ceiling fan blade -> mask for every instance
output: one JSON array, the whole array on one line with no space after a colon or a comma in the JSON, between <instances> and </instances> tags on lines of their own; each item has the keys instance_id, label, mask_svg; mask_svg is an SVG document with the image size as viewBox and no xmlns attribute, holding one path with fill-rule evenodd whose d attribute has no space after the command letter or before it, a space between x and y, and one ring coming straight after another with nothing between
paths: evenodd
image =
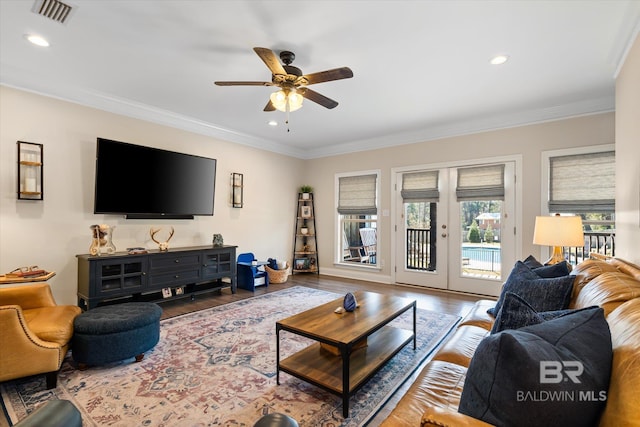
<instances>
[{"instance_id":1,"label":"ceiling fan blade","mask_svg":"<svg viewBox=\"0 0 640 427\"><path fill-rule=\"evenodd\" d=\"M343 67L320 72L314 73L302 76L308 81L308 85L320 83L330 81L344 79L353 77L353 73L351 69L347 67Z\"/></svg>"},{"instance_id":2,"label":"ceiling fan blade","mask_svg":"<svg viewBox=\"0 0 640 427\"><path fill-rule=\"evenodd\" d=\"M276 74L287 75L287 73L284 69L274 52L267 48L255 47L253 48L256 53L263 61L274 75Z\"/></svg>"},{"instance_id":3,"label":"ceiling fan blade","mask_svg":"<svg viewBox=\"0 0 640 427\"><path fill-rule=\"evenodd\" d=\"M215 85L222 86L272 86L275 85L271 82L267 82L247 81L217 81L216 80Z\"/></svg>"},{"instance_id":4,"label":"ceiling fan blade","mask_svg":"<svg viewBox=\"0 0 640 427\"><path fill-rule=\"evenodd\" d=\"M317 92L307 88L302 88L298 90L301 95L305 98L317 103L329 109L334 109L339 103Z\"/></svg>"},{"instance_id":5,"label":"ceiling fan blade","mask_svg":"<svg viewBox=\"0 0 640 427\"><path fill-rule=\"evenodd\" d=\"M263 111L268 112L275 111L276 109L272 103L270 99L264 108Z\"/></svg>"}]
</instances>

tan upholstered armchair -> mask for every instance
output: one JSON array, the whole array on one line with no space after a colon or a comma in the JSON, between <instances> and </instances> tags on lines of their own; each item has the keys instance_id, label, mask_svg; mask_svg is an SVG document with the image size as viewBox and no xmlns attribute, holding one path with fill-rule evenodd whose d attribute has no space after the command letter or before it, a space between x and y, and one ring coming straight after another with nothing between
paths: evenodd
<instances>
[{"instance_id":1,"label":"tan upholstered armchair","mask_svg":"<svg viewBox=\"0 0 640 427\"><path fill-rule=\"evenodd\" d=\"M75 317L81 313L81 309L75 306L67 305L60 306L56 304L48 284L44 283L22 286L0 287L0 328L2 339L0 346L0 382L32 375L46 373L47 389L54 388L57 382L57 375L70 344L73 334L73 322Z\"/></svg>"}]
</instances>

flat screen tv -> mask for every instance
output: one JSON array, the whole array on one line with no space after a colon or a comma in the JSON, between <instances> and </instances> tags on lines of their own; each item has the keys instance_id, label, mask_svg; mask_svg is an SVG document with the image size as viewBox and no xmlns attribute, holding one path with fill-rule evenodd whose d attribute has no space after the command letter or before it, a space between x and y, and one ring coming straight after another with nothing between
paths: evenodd
<instances>
[{"instance_id":1,"label":"flat screen tv","mask_svg":"<svg viewBox=\"0 0 640 427\"><path fill-rule=\"evenodd\" d=\"M131 219L156 219L160 218L173 219L191 219L197 215L213 215L214 206L216 159L203 157L115 141L102 138L97 138L95 185L94 214L122 214Z\"/></svg>"}]
</instances>

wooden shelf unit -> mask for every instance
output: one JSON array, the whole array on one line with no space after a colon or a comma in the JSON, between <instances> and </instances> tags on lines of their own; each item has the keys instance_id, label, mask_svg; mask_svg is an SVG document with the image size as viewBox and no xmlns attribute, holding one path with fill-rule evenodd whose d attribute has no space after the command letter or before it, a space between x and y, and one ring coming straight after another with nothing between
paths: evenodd
<instances>
[{"instance_id":1,"label":"wooden shelf unit","mask_svg":"<svg viewBox=\"0 0 640 427\"><path fill-rule=\"evenodd\" d=\"M292 275L298 273L314 273L319 274L319 268L317 247L314 200L313 193L307 193L309 198L305 198L302 193L298 193L298 199L296 209L296 217L294 235L292 271ZM306 228L308 233L301 233Z\"/></svg>"}]
</instances>

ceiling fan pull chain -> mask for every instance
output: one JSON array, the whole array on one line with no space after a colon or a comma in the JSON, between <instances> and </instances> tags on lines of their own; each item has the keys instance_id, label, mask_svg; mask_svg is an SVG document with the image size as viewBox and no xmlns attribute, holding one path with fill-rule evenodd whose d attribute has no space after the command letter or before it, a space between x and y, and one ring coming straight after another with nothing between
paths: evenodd
<instances>
[{"instance_id":1,"label":"ceiling fan pull chain","mask_svg":"<svg viewBox=\"0 0 640 427\"><path fill-rule=\"evenodd\" d=\"M286 119L287 131L289 134L290 130L289 124L290 112L290 107L289 100L287 100L286 105Z\"/></svg>"}]
</instances>

